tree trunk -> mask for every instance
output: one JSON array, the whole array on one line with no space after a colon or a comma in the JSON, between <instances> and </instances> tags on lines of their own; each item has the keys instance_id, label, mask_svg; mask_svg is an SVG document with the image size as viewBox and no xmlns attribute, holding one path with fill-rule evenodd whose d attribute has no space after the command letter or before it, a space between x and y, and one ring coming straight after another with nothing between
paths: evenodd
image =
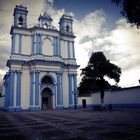
<instances>
[{"instance_id":1,"label":"tree trunk","mask_svg":"<svg viewBox=\"0 0 140 140\"><path fill-rule=\"evenodd\" d=\"M101 108L103 111L104 107L104 91L103 88L100 92L101 98Z\"/></svg>"}]
</instances>

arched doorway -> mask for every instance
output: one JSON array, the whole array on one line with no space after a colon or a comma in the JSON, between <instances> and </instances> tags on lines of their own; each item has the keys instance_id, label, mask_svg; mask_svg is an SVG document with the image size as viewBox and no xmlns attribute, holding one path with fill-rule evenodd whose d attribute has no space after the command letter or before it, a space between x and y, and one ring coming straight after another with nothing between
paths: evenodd
<instances>
[{"instance_id":1,"label":"arched doorway","mask_svg":"<svg viewBox=\"0 0 140 140\"><path fill-rule=\"evenodd\" d=\"M49 75L47 75L43 77L41 81L41 84L43 88L41 95L42 93L41 98L42 96L42 107L43 111L45 109L52 109L53 107L53 93L52 88L51 88L54 82L53 78Z\"/></svg>"},{"instance_id":2,"label":"arched doorway","mask_svg":"<svg viewBox=\"0 0 140 140\"><path fill-rule=\"evenodd\" d=\"M48 109L52 109L52 92L50 88L45 88L42 92L42 108L43 110Z\"/></svg>"}]
</instances>

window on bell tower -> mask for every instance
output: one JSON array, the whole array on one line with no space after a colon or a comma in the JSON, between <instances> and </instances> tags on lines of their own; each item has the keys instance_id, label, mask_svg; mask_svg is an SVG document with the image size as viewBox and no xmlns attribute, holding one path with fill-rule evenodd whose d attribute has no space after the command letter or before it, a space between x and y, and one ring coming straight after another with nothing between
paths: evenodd
<instances>
[{"instance_id":1,"label":"window on bell tower","mask_svg":"<svg viewBox=\"0 0 140 140\"><path fill-rule=\"evenodd\" d=\"M23 25L23 17L21 15L19 18L19 26L22 27Z\"/></svg>"}]
</instances>

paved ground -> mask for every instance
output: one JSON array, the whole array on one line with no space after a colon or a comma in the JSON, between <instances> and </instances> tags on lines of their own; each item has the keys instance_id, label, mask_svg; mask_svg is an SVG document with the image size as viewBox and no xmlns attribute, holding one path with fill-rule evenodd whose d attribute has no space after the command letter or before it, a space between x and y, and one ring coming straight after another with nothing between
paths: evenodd
<instances>
[{"instance_id":1,"label":"paved ground","mask_svg":"<svg viewBox=\"0 0 140 140\"><path fill-rule=\"evenodd\" d=\"M87 110L64 110L62 111L45 111L30 113L32 112L10 113L4 112L0 112L0 140L140 140L140 110L115 110L111 112L107 111L102 111L104 112L99 111Z\"/></svg>"}]
</instances>

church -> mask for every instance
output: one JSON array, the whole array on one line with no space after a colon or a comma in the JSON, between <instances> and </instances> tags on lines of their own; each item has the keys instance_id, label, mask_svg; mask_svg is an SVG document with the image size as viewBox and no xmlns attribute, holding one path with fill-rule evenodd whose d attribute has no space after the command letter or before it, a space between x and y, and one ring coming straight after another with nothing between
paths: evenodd
<instances>
[{"instance_id":1,"label":"church","mask_svg":"<svg viewBox=\"0 0 140 140\"><path fill-rule=\"evenodd\" d=\"M21 5L17 5L14 9L13 18L13 24L10 32L12 41L11 46L11 50L10 57L7 62L8 71L4 77L5 101L5 109L10 112L13 111L37 111L47 109L55 109L76 108L78 104L77 87L77 68L80 66L76 63L74 43L75 36L73 33L73 21L72 17L68 15L64 15L60 18L59 23L59 30L53 26L53 20L46 12L38 17L38 24L30 28L26 25L28 24L27 18L28 12L27 8Z\"/></svg>"}]
</instances>

